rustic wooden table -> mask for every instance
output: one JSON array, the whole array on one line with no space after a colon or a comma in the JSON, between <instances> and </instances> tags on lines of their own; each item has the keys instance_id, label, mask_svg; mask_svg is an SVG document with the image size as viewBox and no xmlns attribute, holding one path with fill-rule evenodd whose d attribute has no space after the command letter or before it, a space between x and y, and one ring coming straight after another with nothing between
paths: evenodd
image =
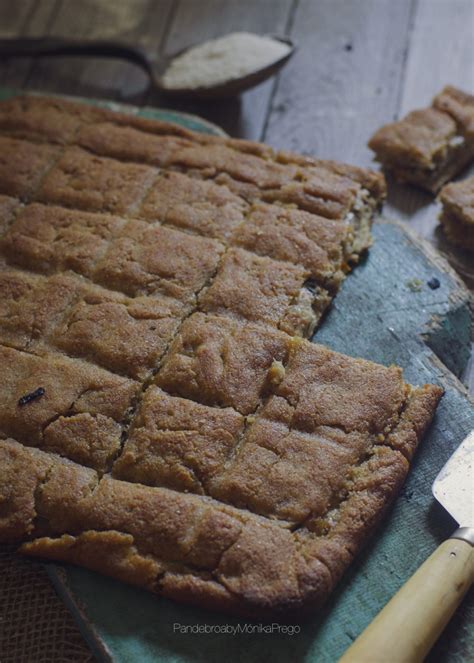
<instances>
[{"instance_id":1,"label":"rustic wooden table","mask_svg":"<svg viewBox=\"0 0 474 663\"><path fill-rule=\"evenodd\" d=\"M376 127L428 102L447 82L473 92L474 88L474 0L71 0L0 0L0 37L56 35L82 37L120 38L141 45L156 55L172 53L188 45L235 30L289 34L298 45L298 51L280 76L243 95L240 99L202 103L176 103L148 90L146 76L133 65L109 60L70 59L14 60L0 62L0 85L117 100L134 104L170 107L198 114L220 125L231 135L263 140L274 146L367 166L371 165L371 154L365 144ZM50 634L57 644L47 656L38 657L41 647L30 640L42 607L38 599L25 610L6 615L0 606L0 660L5 663L72 661L83 662L92 659L59 603L55 615L56 630ZM438 247L442 241L435 230L437 209L430 196L390 182L387 215L401 220ZM52 599L40 568L25 562L15 568L9 555L1 568L15 577L16 588L24 592L33 581L50 607ZM465 256L453 255L458 268L470 270ZM474 388L472 364L463 379Z\"/></svg>"}]
</instances>

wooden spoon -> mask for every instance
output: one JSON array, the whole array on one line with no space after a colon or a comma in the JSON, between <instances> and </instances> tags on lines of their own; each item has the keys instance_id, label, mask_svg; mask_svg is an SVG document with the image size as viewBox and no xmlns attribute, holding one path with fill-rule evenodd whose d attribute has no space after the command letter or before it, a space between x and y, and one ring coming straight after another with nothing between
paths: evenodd
<instances>
[{"instance_id":1,"label":"wooden spoon","mask_svg":"<svg viewBox=\"0 0 474 663\"><path fill-rule=\"evenodd\" d=\"M281 36L268 35L273 39L281 42L289 46L289 50L282 56L270 63L245 75L218 84L196 88L175 88L171 89L163 87L163 75L173 59L193 47L188 47L170 57L155 60L147 51L139 47L118 41L77 39L55 37L33 38L22 38L0 39L0 58L13 57L75 56L88 57L102 57L127 60L141 67L149 76L151 85L170 96L194 98L212 98L233 96L257 85L275 74L289 59L295 51L295 46L289 38Z\"/></svg>"}]
</instances>

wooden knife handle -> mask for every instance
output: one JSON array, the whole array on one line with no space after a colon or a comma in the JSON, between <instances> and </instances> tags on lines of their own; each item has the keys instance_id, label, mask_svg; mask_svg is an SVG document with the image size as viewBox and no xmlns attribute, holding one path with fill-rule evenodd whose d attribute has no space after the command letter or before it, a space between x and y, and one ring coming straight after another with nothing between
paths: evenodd
<instances>
[{"instance_id":1,"label":"wooden knife handle","mask_svg":"<svg viewBox=\"0 0 474 663\"><path fill-rule=\"evenodd\" d=\"M417 663L423 661L474 580L474 548L469 542L452 538L443 542L387 604L368 627L355 641L342 657L338 663Z\"/></svg>"}]
</instances>

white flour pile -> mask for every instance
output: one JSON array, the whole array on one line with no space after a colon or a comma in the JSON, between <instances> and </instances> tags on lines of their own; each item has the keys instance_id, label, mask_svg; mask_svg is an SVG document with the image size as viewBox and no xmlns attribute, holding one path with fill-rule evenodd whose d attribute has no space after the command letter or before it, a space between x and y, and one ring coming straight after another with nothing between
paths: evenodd
<instances>
[{"instance_id":1,"label":"white flour pile","mask_svg":"<svg viewBox=\"0 0 474 663\"><path fill-rule=\"evenodd\" d=\"M272 63L288 54L290 47L286 44L271 38L243 32L235 32L220 38L206 42L189 50L172 60L162 79L163 87L169 89L191 89L211 87L247 75Z\"/></svg>"}]
</instances>

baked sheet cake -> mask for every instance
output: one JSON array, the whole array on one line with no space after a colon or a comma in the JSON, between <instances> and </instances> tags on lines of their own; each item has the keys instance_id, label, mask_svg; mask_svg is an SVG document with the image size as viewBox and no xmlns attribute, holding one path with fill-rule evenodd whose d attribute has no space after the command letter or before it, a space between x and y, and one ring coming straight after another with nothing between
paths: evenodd
<instances>
[{"instance_id":1,"label":"baked sheet cake","mask_svg":"<svg viewBox=\"0 0 474 663\"><path fill-rule=\"evenodd\" d=\"M181 127L50 98L23 97L0 103L0 542L17 542L24 553L79 564L182 602L259 617L321 605L395 496L408 472L411 458L432 417L442 391L435 386L410 387L403 380L400 369L344 356L308 340L347 274L370 244L370 224L386 193L383 177L368 170L272 150L263 144L193 133Z\"/></svg>"}]
</instances>

